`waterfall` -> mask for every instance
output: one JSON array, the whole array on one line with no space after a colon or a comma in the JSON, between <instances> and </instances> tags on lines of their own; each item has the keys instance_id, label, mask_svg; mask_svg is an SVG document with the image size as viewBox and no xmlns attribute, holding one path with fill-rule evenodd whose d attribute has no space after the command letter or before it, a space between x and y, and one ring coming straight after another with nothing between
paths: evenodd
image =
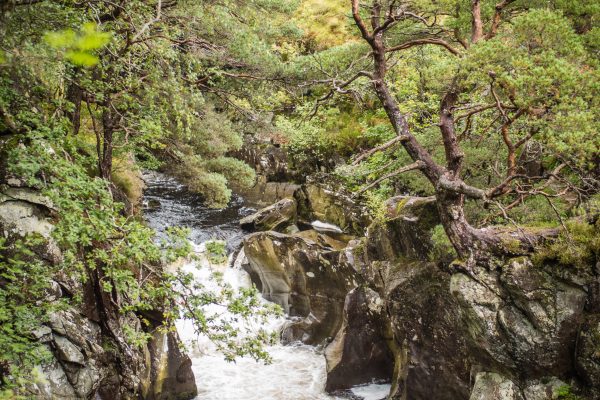
<instances>
[{"instance_id":1,"label":"waterfall","mask_svg":"<svg viewBox=\"0 0 600 400\"><path fill-rule=\"evenodd\" d=\"M273 361L268 365L249 358L239 358L234 362L228 362L209 339L195 334L190 321L179 320L177 326L181 339L187 346L198 388L198 400L328 400L340 398L325 394L326 366L324 355L317 348L299 343L284 345L279 343L266 348ZM239 219L253 211L238 195L225 210L214 210L203 207L200 198L190 193L175 180L159 173L145 173L147 187L144 198L145 210L144 214L148 224L157 231L159 236L163 235L166 228L173 225L184 226L190 229L190 239L198 256L196 260L187 262L180 267L189 272L209 290L219 290L219 286L209 277L215 272L219 272L223 283L231 285L234 289L251 286L250 276L240 267L241 254L235 261L230 254L230 260L219 265L211 264L205 256L205 242L209 240L225 240L231 250L238 247L244 235L238 224ZM389 385L373 385L353 388L354 399L377 400L384 398L389 390ZM254 327L279 332L288 321L285 317L273 316ZM218 312L209 308L207 313Z\"/></svg>"}]
</instances>

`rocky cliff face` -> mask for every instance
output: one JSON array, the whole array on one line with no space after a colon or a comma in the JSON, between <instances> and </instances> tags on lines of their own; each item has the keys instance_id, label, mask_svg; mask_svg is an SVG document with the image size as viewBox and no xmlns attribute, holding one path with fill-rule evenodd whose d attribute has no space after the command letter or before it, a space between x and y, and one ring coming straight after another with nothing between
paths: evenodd
<instances>
[{"instance_id":1,"label":"rocky cliff face","mask_svg":"<svg viewBox=\"0 0 600 400\"><path fill-rule=\"evenodd\" d=\"M305 184L294 195L298 215L286 217L305 229L310 227L299 223L315 218L340 226L348 234L342 242L334 239L341 232L314 232L310 229L289 235L271 232L256 233L244 241L249 270L265 296L278 302L303 319L285 333L291 339L314 343L328 343L325 350L328 367L327 390L336 391L374 380L392 381L391 399L539 400L556 398L571 389L585 399L600 399L599 264L577 269L546 265L535 265L527 258L496 260L470 273L462 265L429 260L431 230L438 222L433 200L398 196L387 203L387 220L370 222L359 213L360 207L333 187L314 182Z\"/></svg>"},{"instance_id":2,"label":"rocky cliff face","mask_svg":"<svg viewBox=\"0 0 600 400\"><path fill-rule=\"evenodd\" d=\"M29 387L30 395L38 399L102 399L106 400L139 398L148 400L169 399L192 399L196 394L196 387L189 357L181 353L177 333L152 332L152 338L148 344L140 347L128 344L121 328L125 324L139 331L143 330L140 316L129 313L122 314L110 321L102 320L96 295L90 282L75 281L64 272L60 271L51 277L51 285L46 300L50 302L64 302L69 305L49 315L49 321L41 321L38 329L33 332L33 336L47 347L52 356L48 362L41 366L42 377L36 385ZM0 165L0 234L10 242L27 234L37 233L46 239L46 244L37 249L37 254L50 268L61 261L61 252L51 238L53 227L53 207L50 201L17 177L9 175L4 165ZM149 314L143 317L155 324L159 323L160 313ZM105 326L115 327L108 333Z\"/></svg>"}]
</instances>

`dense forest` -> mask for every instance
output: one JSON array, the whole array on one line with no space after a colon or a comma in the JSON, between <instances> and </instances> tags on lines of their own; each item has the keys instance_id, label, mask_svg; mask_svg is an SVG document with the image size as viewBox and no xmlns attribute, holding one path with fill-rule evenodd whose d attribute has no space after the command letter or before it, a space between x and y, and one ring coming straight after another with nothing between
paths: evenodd
<instances>
[{"instance_id":1,"label":"dense forest","mask_svg":"<svg viewBox=\"0 0 600 400\"><path fill-rule=\"evenodd\" d=\"M122 399L137 391L139 368L127 360L157 332L172 333L179 318L192 319L196 334L208 336L229 361L245 355L269 363L268 345L278 339L264 330L240 339L237 324L204 313L208 304L225 304L233 319L255 320L283 313L279 306L262 302L257 287L236 291L224 284L219 296L208 292L190 273L165 267L193 252L185 227L172 226L160 242L142 217L144 182L140 172L155 170L176 178L209 208L222 209L258 182L256 166L240 155L257 141L284 153L295 185L312 181L333 182L373 221L383 224L389 217L389 199L400 195L432 199L437 221L428 233L431 243L427 258L471 276L515 257L529 257L534 264L581 271L594 265L597 278L600 241L600 2L593 0L263 0L250 1L126 0L0 0L0 201L0 292L0 399L35 398L30 389L40 378L40 367L53 356L38 331L56 313L93 302L100 331L115 347L122 380ZM8 205L15 200L45 208L42 228L14 228L11 221L27 218ZM581 396L600 395L599 380L576 378ZM563 387L563 399L577 398Z\"/></svg>"}]
</instances>

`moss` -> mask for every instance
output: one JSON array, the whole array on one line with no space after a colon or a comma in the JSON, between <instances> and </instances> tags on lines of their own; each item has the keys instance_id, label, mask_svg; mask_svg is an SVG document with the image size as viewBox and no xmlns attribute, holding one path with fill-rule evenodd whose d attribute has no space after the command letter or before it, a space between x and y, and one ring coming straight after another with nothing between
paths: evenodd
<instances>
[{"instance_id":1,"label":"moss","mask_svg":"<svg viewBox=\"0 0 600 400\"><path fill-rule=\"evenodd\" d=\"M553 398L555 398L561 400L583 400L581 397L574 394L570 385L564 385L560 387L553 393Z\"/></svg>"},{"instance_id":2,"label":"moss","mask_svg":"<svg viewBox=\"0 0 600 400\"><path fill-rule=\"evenodd\" d=\"M132 204L139 204L143 194L144 184L139 170L136 166L132 156L127 156L127 157L113 160L113 171L111 179L116 186L124 192Z\"/></svg>"},{"instance_id":3,"label":"moss","mask_svg":"<svg viewBox=\"0 0 600 400\"><path fill-rule=\"evenodd\" d=\"M537 248L532 260L537 265L552 263L556 263L562 266L570 266L578 268L588 268L596 262L600 257L600 218L594 222L574 220L566 222L567 232L563 232L553 241Z\"/></svg>"},{"instance_id":4,"label":"moss","mask_svg":"<svg viewBox=\"0 0 600 400\"><path fill-rule=\"evenodd\" d=\"M509 252L512 253L519 253L521 250L521 243L518 239L507 237L503 237L502 240L503 247Z\"/></svg>"},{"instance_id":5,"label":"moss","mask_svg":"<svg viewBox=\"0 0 600 400\"><path fill-rule=\"evenodd\" d=\"M396 214L400 214L401 211L405 206L408 202L409 200L408 196L397 203L396 208Z\"/></svg>"}]
</instances>

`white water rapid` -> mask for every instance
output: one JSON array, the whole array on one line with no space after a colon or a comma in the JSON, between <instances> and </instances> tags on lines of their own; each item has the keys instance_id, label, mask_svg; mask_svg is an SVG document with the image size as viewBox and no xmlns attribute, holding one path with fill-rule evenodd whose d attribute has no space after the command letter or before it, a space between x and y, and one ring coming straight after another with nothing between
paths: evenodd
<instances>
[{"instance_id":1,"label":"white water rapid","mask_svg":"<svg viewBox=\"0 0 600 400\"><path fill-rule=\"evenodd\" d=\"M198 400L330 400L343 398L330 396L324 391L326 376L325 358L316 348L298 343L290 345L277 344L267 348L273 362L266 365L249 358L238 358L235 363L227 362L207 338L195 335L190 322L181 320L178 324L178 331L188 349L198 388ZM238 264L231 261L218 265L211 264L203 255L206 241L214 239L225 240L231 248L238 246L244 234L238 226L239 219L253 211L243 203L243 199L236 197L226 210L213 210L202 207L199 198L188 192L174 180L156 172L144 175L148 187L145 193L145 217L149 225L162 234L167 227L176 225L188 227L191 231L190 238L199 256L197 260L186 264L181 267L190 272L210 290L218 290L219 286L210 279L210 275L215 272L222 274L222 281L236 288L251 287L250 277ZM390 386L374 384L354 388L347 398L370 400L379 400L385 398ZM256 326L279 332L287 320L282 317L271 317L264 325Z\"/></svg>"}]
</instances>

